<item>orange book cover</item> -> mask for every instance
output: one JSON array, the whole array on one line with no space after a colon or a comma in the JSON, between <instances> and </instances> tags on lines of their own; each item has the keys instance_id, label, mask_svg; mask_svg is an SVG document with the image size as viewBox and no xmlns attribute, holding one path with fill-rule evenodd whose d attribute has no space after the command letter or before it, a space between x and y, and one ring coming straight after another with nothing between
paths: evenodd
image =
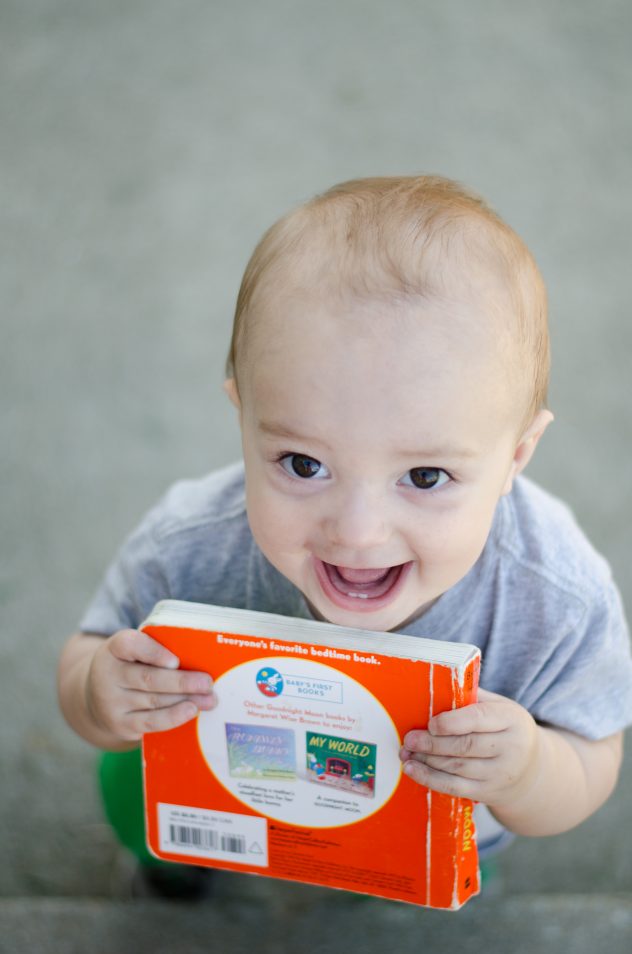
<instances>
[{"instance_id":1,"label":"orange book cover","mask_svg":"<svg viewBox=\"0 0 632 954\"><path fill-rule=\"evenodd\" d=\"M178 601L162 601L155 608L141 628L179 657L181 668L206 671L214 678L218 706L177 729L143 736L143 754L147 843L154 856L168 861L221 868L349 890L436 908L457 909L480 888L472 802L430 791L404 776L397 752L408 729L425 728L431 715L475 701L480 663L480 650L470 645L337 627L326 623Z\"/></svg>"}]
</instances>

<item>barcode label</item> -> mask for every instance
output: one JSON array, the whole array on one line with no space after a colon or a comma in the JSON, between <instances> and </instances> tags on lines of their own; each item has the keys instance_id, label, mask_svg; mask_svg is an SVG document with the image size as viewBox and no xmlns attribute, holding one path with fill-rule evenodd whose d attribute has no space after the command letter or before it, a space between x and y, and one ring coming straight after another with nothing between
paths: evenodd
<instances>
[{"instance_id":1,"label":"barcode label","mask_svg":"<svg viewBox=\"0 0 632 954\"><path fill-rule=\"evenodd\" d=\"M267 821L260 817L221 812L213 812L203 809L159 803L158 808L160 850L167 853L210 859L223 859L238 863L267 867L268 863L267 834Z\"/></svg>"},{"instance_id":2,"label":"barcode label","mask_svg":"<svg viewBox=\"0 0 632 954\"><path fill-rule=\"evenodd\" d=\"M169 831L171 843L180 846L187 846L205 849L221 850L225 852L246 854L246 838L242 835L224 835L214 830L181 825L170 825Z\"/></svg>"}]
</instances>

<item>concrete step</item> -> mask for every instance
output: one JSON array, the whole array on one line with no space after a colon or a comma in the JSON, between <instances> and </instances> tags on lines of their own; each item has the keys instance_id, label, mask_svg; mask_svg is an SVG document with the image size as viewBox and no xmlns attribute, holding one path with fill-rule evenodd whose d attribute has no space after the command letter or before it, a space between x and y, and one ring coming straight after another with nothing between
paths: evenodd
<instances>
[{"instance_id":1,"label":"concrete step","mask_svg":"<svg viewBox=\"0 0 632 954\"><path fill-rule=\"evenodd\" d=\"M561 954L629 954L632 949L632 895L532 895L474 900L457 913L428 911L401 904L329 893L327 899L306 905L299 895L293 904L275 905L215 900L198 906L151 901L133 902L60 898L0 898L0 954L149 954L254 954L351 954L356 951L401 954L449 954Z\"/></svg>"}]
</instances>

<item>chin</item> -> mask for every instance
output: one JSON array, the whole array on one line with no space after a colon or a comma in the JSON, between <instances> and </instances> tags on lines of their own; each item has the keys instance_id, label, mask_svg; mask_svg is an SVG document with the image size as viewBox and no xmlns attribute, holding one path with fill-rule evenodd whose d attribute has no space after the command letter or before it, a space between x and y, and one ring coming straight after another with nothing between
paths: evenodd
<instances>
[{"instance_id":1,"label":"chin","mask_svg":"<svg viewBox=\"0 0 632 954\"><path fill-rule=\"evenodd\" d=\"M312 612L317 619L336 625L350 628L381 632L395 629L401 626L410 617L396 612L386 612L382 609L371 612L355 612L344 610L334 606L323 607L306 597Z\"/></svg>"}]
</instances>

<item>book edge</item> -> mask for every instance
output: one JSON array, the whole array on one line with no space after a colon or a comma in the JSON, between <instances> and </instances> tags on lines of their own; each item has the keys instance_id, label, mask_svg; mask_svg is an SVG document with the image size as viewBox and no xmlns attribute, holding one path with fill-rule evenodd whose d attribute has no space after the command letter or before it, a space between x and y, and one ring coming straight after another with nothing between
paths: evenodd
<instances>
[{"instance_id":1,"label":"book edge","mask_svg":"<svg viewBox=\"0 0 632 954\"><path fill-rule=\"evenodd\" d=\"M472 644L438 640L410 635L344 627L319 621L243 609L173 600L162 600L157 603L139 628L162 626L195 631L223 631L236 635L269 638L271 626L280 633L274 637L281 641L322 645L352 649L362 652L374 652L382 655L450 666L457 671L459 684L463 683L466 668L481 655L480 649ZM239 629L238 620L248 620L250 624L247 630Z\"/></svg>"}]
</instances>

